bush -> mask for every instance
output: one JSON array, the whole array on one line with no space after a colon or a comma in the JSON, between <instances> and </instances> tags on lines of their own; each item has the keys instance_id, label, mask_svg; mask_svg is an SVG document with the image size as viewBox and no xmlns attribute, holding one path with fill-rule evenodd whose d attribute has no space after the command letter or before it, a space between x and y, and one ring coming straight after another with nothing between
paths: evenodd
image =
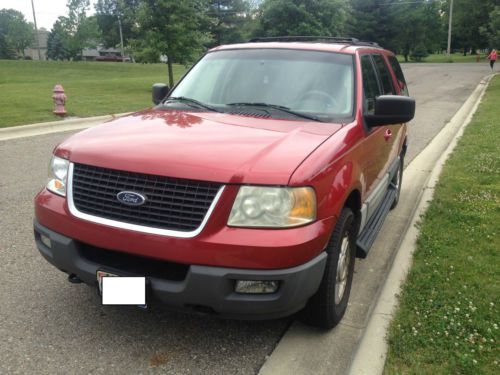
<instances>
[{"instance_id":1,"label":"bush","mask_svg":"<svg viewBox=\"0 0 500 375\"><path fill-rule=\"evenodd\" d=\"M158 63L160 60L160 56L157 50L154 49L149 47L144 48L139 50L136 50L134 54L135 61L141 63Z\"/></svg>"},{"instance_id":2,"label":"bush","mask_svg":"<svg viewBox=\"0 0 500 375\"><path fill-rule=\"evenodd\" d=\"M429 55L427 49L424 44L424 43L421 42L413 49L410 55L411 60L418 61L416 62L421 62L423 59Z\"/></svg>"}]
</instances>

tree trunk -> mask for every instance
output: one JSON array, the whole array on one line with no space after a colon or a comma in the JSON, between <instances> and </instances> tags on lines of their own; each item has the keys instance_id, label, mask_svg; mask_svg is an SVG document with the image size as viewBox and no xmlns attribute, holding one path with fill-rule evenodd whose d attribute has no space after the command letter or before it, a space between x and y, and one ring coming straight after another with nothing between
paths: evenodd
<instances>
[{"instance_id":1,"label":"tree trunk","mask_svg":"<svg viewBox=\"0 0 500 375\"><path fill-rule=\"evenodd\" d=\"M169 86L171 89L174 85L173 71L171 58L169 56L167 62L168 67L169 85Z\"/></svg>"}]
</instances>

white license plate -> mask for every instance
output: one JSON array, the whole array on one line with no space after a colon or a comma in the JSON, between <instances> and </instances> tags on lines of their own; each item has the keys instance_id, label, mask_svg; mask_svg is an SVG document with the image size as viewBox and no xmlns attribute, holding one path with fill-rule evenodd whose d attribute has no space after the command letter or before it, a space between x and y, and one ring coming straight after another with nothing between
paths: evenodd
<instances>
[{"instance_id":1,"label":"white license plate","mask_svg":"<svg viewBox=\"0 0 500 375\"><path fill-rule=\"evenodd\" d=\"M102 298L102 305L136 305L142 308L146 308L146 282L145 277L126 277L105 271L97 271L97 277L99 288Z\"/></svg>"}]
</instances>

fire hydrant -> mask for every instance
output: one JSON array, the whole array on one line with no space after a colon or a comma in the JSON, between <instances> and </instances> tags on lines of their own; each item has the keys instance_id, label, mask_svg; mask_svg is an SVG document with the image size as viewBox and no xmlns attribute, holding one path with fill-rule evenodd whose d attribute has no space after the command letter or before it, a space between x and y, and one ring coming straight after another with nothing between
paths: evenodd
<instances>
[{"instance_id":1,"label":"fire hydrant","mask_svg":"<svg viewBox=\"0 0 500 375\"><path fill-rule=\"evenodd\" d=\"M60 116L64 116L66 114L66 110L64 106L67 98L65 94L64 93L64 89L62 85L60 84L56 84L53 90L54 94L52 98L54 102L54 109L53 113Z\"/></svg>"}]
</instances>

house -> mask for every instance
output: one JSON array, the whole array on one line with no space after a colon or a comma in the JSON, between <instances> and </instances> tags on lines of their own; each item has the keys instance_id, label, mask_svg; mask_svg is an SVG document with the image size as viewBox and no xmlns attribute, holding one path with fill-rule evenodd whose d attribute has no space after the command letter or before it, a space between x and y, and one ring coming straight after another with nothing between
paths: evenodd
<instances>
[{"instance_id":1,"label":"house","mask_svg":"<svg viewBox=\"0 0 500 375\"><path fill-rule=\"evenodd\" d=\"M42 28L38 30L38 38L40 50L40 54L41 60L47 60L47 42L49 33L46 29ZM25 49L24 52L26 59L39 60L38 50L37 43L36 39L34 39L33 43L30 47Z\"/></svg>"}]
</instances>

